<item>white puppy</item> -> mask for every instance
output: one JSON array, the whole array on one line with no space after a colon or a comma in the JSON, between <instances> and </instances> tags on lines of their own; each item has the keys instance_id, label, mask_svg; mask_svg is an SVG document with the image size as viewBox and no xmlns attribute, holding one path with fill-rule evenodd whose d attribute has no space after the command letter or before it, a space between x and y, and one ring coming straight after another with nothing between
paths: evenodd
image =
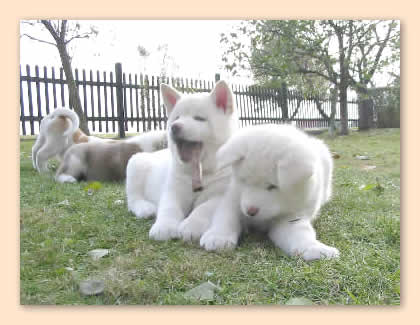
<instances>
[{"instance_id":1,"label":"white puppy","mask_svg":"<svg viewBox=\"0 0 420 325\"><path fill-rule=\"evenodd\" d=\"M310 137L303 132L290 125L259 125L240 130L220 149L217 155L218 163L221 168L232 164L233 175L228 189L213 218L211 226L201 237L200 244L207 250L218 250L236 247L243 226L254 226L268 233L269 238L288 255L300 255L306 260L339 257L338 249L326 245L317 240L311 222L316 216L322 204L328 200L331 194L332 162L329 150L322 141Z\"/></svg>"},{"instance_id":2,"label":"white puppy","mask_svg":"<svg viewBox=\"0 0 420 325\"><path fill-rule=\"evenodd\" d=\"M79 128L79 118L75 112L66 108L57 108L41 120L40 131L32 150L32 157L33 167L40 172L44 172L48 171L47 163L50 158L57 157L60 161L64 156L64 154L69 147L74 144L95 141L101 141L101 139L96 137L86 136Z\"/></svg>"},{"instance_id":3,"label":"white puppy","mask_svg":"<svg viewBox=\"0 0 420 325\"><path fill-rule=\"evenodd\" d=\"M228 184L230 175L230 167L216 172L216 163L215 156L217 151L226 141L237 128L237 120L232 92L224 81L219 81L210 94L195 94L182 96L174 89L164 84L161 85L161 93L168 115L168 143L169 149L152 154L140 153L133 156L130 160L127 167L127 181L126 186L128 209L134 213L138 218L145 218L156 214L156 221L150 231L150 238L158 240L166 240L172 238L181 237L185 240L199 239L202 234L209 226L211 217L222 195Z\"/></svg>"}]
</instances>

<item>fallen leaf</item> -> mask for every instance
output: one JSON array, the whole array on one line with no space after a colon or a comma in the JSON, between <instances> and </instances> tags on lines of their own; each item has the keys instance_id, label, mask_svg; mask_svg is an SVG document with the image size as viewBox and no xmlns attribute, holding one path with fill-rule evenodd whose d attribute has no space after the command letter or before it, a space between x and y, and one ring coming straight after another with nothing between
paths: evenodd
<instances>
[{"instance_id":1,"label":"fallen leaf","mask_svg":"<svg viewBox=\"0 0 420 325\"><path fill-rule=\"evenodd\" d=\"M103 257L109 254L109 250L107 249L95 249L90 251L89 250L88 255L94 260L98 260Z\"/></svg>"},{"instance_id":2,"label":"fallen leaf","mask_svg":"<svg viewBox=\"0 0 420 325\"><path fill-rule=\"evenodd\" d=\"M334 152L332 152L332 155L333 159L339 159L341 157L338 153Z\"/></svg>"},{"instance_id":3,"label":"fallen leaf","mask_svg":"<svg viewBox=\"0 0 420 325\"><path fill-rule=\"evenodd\" d=\"M356 159L363 160L368 160L371 159L367 156L361 156L357 155L356 158Z\"/></svg>"},{"instance_id":4,"label":"fallen leaf","mask_svg":"<svg viewBox=\"0 0 420 325\"><path fill-rule=\"evenodd\" d=\"M374 188L375 188L376 184L370 184L364 185L364 184L360 186L359 189L362 190L367 191L365 190L370 190Z\"/></svg>"},{"instance_id":5,"label":"fallen leaf","mask_svg":"<svg viewBox=\"0 0 420 325\"><path fill-rule=\"evenodd\" d=\"M363 170L367 170L367 171L371 170L376 169L376 166L372 165L365 165L367 166L363 166Z\"/></svg>"},{"instance_id":6,"label":"fallen leaf","mask_svg":"<svg viewBox=\"0 0 420 325\"><path fill-rule=\"evenodd\" d=\"M84 295L97 295L102 294L105 288L105 284L102 280L98 280L92 279L91 280L87 280L80 283L79 286L80 292Z\"/></svg>"},{"instance_id":7,"label":"fallen leaf","mask_svg":"<svg viewBox=\"0 0 420 325\"><path fill-rule=\"evenodd\" d=\"M88 184L84 187L84 191L86 191L88 195L92 195L95 191L97 191L102 188L102 184L100 182L96 181Z\"/></svg>"},{"instance_id":8,"label":"fallen leaf","mask_svg":"<svg viewBox=\"0 0 420 325\"><path fill-rule=\"evenodd\" d=\"M298 306L307 305L313 305L313 302L309 299L305 297L292 297L294 298L290 298L285 304L286 305L300 305Z\"/></svg>"},{"instance_id":9,"label":"fallen leaf","mask_svg":"<svg viewBox=\"0 0 420 325\"><path fill-rule=\"evenodd\" d=\"M220 287L216 286L216 285L209 281L204 283L203 283L196 287L188 291L184 294L184 297L188 299L203 300L213 300L214 298L215 293L213 293L217 290L220 290Z\"/></svg>"},{"instance_id":10,"label":"fallen leaf","mask_svg":"<svg viewBox=\"0 0 420 325\"><path fill-rule=\"evenodd\" d=\"M66 200L62 201L56 204L58 205L62 205L69 206L70 204L68 200L67 198Z\"/></svg>"}]
</instances>

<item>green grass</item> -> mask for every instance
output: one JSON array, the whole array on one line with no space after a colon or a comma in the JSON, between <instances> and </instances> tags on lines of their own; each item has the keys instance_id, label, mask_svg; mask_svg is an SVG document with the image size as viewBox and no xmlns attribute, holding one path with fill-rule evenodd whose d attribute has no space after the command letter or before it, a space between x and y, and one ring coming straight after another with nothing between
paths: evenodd
<instances>
[{"instance_id":1,"label":"green grass","mask_svg":"<svg viewBox=\"0 0 420 325\"><path fill-rule=\"evenodd\" d=\"M331 139L321 134L333 151L341 156L335 162L333 199L325 205L315 223L318 236L322 241L339 249L342 256L336 260L325 260L308 263L299 258L288 258L260 234L248 234L234 252L210 253L203 250L196 244L187 244L180 241L158 242L149 240L147 235L153 220L137 220L127 210L125 204L117 205L116 200L125 200L124 184L105 184L91 196L84 189L87 184L56 184L51 175L40 175L32 167L30 156L33 139L21 140L20 167L20 216L21 220L20 293L22 304L85 304L89 305L108 304L283 304L292 297L306 297L316 304L400 304L400 129L384 129L361 133L353 131L350 136ZM183 298L184 292L208 280L221 287L213 300L196 302ZM102 295L87 297L79 294L78 283L91 277L105 280L106 288ZM110 254L94 262L86 253L95 248L110 248ZM371 160L357 160L354 155L367 155ZM365 165L375 165L376 169L364 170ZM58 204L67 199L70 205Z\"/></svg>"}]
</instances>

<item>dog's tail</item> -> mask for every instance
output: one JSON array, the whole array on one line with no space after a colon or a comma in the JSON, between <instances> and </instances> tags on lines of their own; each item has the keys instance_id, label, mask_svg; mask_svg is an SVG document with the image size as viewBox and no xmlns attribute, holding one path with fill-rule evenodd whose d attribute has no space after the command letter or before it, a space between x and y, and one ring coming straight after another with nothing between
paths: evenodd
<instances>
[{"instance_id":1,"label":"dog's tail","mask_svg":"<svg viewBox=\"0 0 420 325\"><path fill-rule=\"evenodd\" d=\"M53 111L52 116L54 118L56 118L60 116L64 116L70 119L71 123L71 124L63 134L63 136L68 136L72 134L79 128L79 124L80 124L78 115L73 111L69 109L65 108L58 108Z\"/></svg>"}]
</instances>

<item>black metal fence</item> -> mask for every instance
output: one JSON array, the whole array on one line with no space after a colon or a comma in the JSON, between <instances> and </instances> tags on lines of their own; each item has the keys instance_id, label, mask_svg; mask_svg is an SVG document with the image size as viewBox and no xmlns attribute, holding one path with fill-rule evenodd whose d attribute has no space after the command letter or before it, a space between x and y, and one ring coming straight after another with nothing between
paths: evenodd
<instances>
[{"instance_id":1,"label":"black metal fence","mask_svg":"<svg viewBox=\"0 0 420 325\"><path fill-rule=\"evenodd\" d=\"M210 92L214 85L214 81L195 80L184 78L165 78L127 73L122 72L121 64L116 64L115 72L84 71L74 70L75 81L78 88L84 113L87 118L89 129L94 133L115 133L119 131L136 133L166 128L167 117L159 91L160 84L164 82L173 86L183 93L202 92ZM304 96L296 91L284 88L266 88L255 86L234 85L231 85L235 98L241 126L264 123L280 123L287 119L297 126L307 128L328 128L328 117L331 113L332 102L328 96L314 95ZM43 67L42 73L37 65L33 69L27 64L23 74L20 66L20 135L34 135L38 133L40 122L44 116L56 107L71 107L66 80L62 69L56 70L52 68ZM348 115L349 127L358 127L358 110L357 101L348 101ZM336 108L336 121L340 120L339 102ZM123 108L119 114L117 108L120 104ZM116 95L122 92L122 96Z\"/></svg>"}]
</instances>

